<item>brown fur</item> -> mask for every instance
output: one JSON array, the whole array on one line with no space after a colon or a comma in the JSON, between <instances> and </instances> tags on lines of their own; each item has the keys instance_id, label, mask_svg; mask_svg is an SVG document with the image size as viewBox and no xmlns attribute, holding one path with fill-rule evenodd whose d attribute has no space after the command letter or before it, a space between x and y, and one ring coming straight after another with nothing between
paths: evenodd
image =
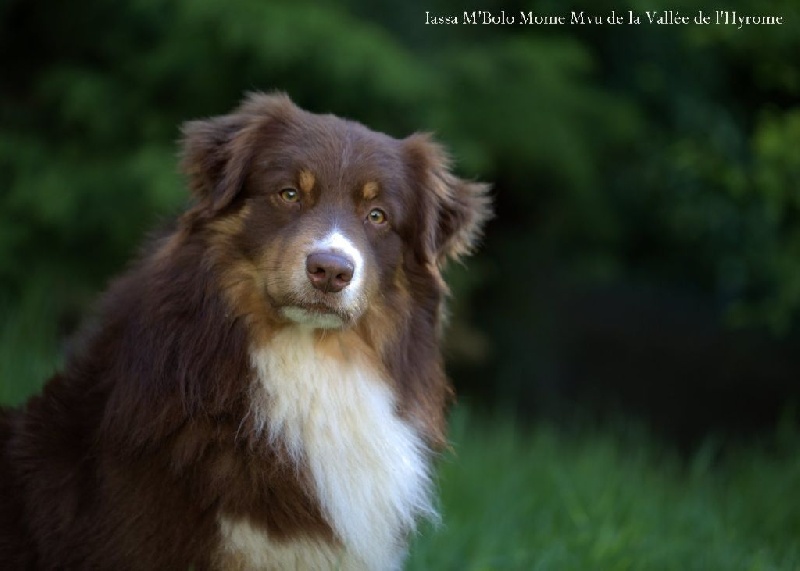
<instances>
[{"instance_id":1,"label":"brown fur","mask_svg":"<svg viewBox=\"0 0 800 571\"><path fill-rule=\"evenodd\" d=\"M433 450L445 444L445 406L450 394L439 349L440 314L446 290L440 271L444 260L468 253L490 211L485 187L454 178L442 150L423 135L399 141L332 116L317 116L298 109L286 96L254 94L232 114L185 125L183 168L197 203L180 218L173 233L154 242L134 268L112 284L78 352L68 358L65 368L21 409L0 412L0 560L4 569L205 569L214 567L218 513L245 518L266 529L272 538L313 537L335 541L304 472L291 464L280 442L268 446L250 414L253 375L248 352L253 345L264 345L286 322L275 309L281 301L268 294L270 280L293 250L282 237L299 214L275 197L283 184L301 189L312 212L352 207L361 218L378 202L391 211L390 225L362 232L378 270L368 278L369 305L342 330L320 332L320 348L332 355L360 354L385 372L398 398L400 413L417 427Z\"/></svg>"}]
</instances>

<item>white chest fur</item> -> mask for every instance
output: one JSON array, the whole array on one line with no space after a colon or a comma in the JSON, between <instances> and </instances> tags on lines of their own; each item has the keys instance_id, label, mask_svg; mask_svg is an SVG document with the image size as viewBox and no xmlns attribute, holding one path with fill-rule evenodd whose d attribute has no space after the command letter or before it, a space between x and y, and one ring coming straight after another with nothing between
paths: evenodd
<instances>
[{"instance_id":1,"label":"white chest fur","mask_svg":"<svg viewBox=\"0 0 800 571\"><path fill-rule=\"evenodd\" d=\"M295 461L308 467L325 517L345 547L345 560L353 560L353 567L372 569L393 569L400 567L405 547L405 538L419 517L436 517L431 503L430 480L424 445L416 431L396 415L394 395L368 360L357 350L343 350L338 354L320 350L312 330L300 327L290 327L276 335L269 345L253 353L252 358L265 399L254 398L254 412L268 438L283 441Z\"/></svg>"}]
</instances>

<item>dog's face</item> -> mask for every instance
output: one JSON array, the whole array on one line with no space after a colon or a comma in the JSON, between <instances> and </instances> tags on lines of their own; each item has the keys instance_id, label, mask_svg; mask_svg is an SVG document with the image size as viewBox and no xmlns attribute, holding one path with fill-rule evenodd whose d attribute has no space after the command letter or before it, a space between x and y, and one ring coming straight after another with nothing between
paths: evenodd
<instances>
[{"instance_id":1,"label":"dog's face","mask_svg":"<svg viewBox=\"0 0 800 571\"><path fill-rule=\"evenodd\" d=\"M232 115L186 124L184 166L199 202L187 219L196 227L214 228L226 235L226 247L248 266L248 272L273 314L282 321L317 328L343 328L355 324L386 292L412 288L417 280L411 274L423 272L440 281L439 270L443 260L468 252L489 212L485 186L463 182L449 173L446 158L438 146L419 134L400 141L337 117L316 115L297 109L285 95L252 95Z\"/></svg>"},{"instance_id":2,"label":"dog's face","mask_svg":"<svg viewBox=\"0 0 800 571\"><path fill-rule=\"evenodd\" d=\"M333 117L306 116L290 121L271 135L267 144L257 146L245 184L251 210L245 225L243 243L264 273L266 294L282 316L292 321L317 327L339 327L358 319L382 286L391 282L402 258L403 242L401 236L409 224L411 194L403 177L396 176L403 168L401 157L390 139Z\"/></svg>"}]
</instances>

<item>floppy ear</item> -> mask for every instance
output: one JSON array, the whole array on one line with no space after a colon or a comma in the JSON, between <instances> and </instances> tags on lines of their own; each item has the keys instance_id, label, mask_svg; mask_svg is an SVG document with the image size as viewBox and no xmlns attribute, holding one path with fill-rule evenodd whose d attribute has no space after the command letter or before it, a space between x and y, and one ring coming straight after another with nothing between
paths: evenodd
<instances>
[{"instance_id":1,"label":"floppy ear","mask_svg":"<svg viewBox=\"0 0 800 571\"><path fill-rule=\"evenodd\" d=\"M182 152L181 169L188 179L190 190L198 201L196 209L207 217L225 208L243 188L260 136L269 122L276 119L286 119L297 109L290 99L282 94L251 93L247 95L240 106L231 114L208 119L187 122L182 127Z\"/></svg>"},{"instance_id":2,"label":"floppy ear","mask_svg":"<svg viewBox=\"0 0 800 571\"><path fill-rule=\"evenodd\" d=\"M449 259L456 259L471 253L481 234L484 223L492 216L491 201L489 194L490 185L465 181L452 174L446 152L426 134L416 134L404 140L404 147L414 186L417 190L417 209L420 215L417 231L417 253L428 263L433 263L440 267Z\"/></svg>"}]
</instances>

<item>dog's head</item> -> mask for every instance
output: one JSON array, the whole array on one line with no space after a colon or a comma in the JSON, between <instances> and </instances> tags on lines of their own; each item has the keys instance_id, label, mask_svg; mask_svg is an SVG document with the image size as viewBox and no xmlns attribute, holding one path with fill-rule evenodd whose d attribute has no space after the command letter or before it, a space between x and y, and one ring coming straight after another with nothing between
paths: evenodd
<instances>
[{"instance_id":1,"label":"dog's head","mask_svg":"<svg viewBox=\"0 0 800 571\"><path fill-rule=\"evenodd\" d=\"M234 290L243 280L251 284L275 320L316 328L343 328L355 325L373 304L386 301L387 292L412 289L420 274L427 274L443 289L439 272L444 261L469 252L490 212L486 185L466 182L451 174L445 152L425 135L414 135L401 141L331 115L316 115L299 109L284 95L252 94L232 114L185 124L183 166L198 204L184 217L184 224L192 232L205 232L238 270L227 282Z\"/></svg>"}]
</instances>

